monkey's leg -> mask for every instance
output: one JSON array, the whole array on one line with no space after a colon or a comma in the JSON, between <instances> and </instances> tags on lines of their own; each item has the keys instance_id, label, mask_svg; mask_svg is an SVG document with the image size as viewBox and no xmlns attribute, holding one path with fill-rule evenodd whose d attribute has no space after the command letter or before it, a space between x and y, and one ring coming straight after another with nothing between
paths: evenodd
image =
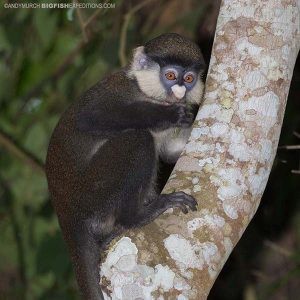
<instances>
[{"instance_id":1,"label":"monkey's leg","mask_svg":"<svg viewBox=\"0 0 300 300\"><path fill-rule=\"evenodd\" d=\"M141 226L152 221L169 208L178 207L185 213L189 212L187 208L188 207L195 211L197 203L193 197L182 192L163 195L158 195L156 191L157 163L157 156L152 135L147 131L142 131L133 130L124 132L107 145L107 154L102 150L93 164L94 169L98 166L103 168L102 156L106 158L110 156L110 163L111 161L110 172L114 177L114 194L107 198L108 202L118 203L119 208L116 223L125 228L129 228Z\"/></svg>"},{"instance_id":2,"label":"monkey's leg","mask_svg":"<svg viewBox=\"0 0 300 300\"><path fill-rule=\"evenodd\" d=\"M65 204L60 207L63 215L60 220L64 235L69 247L77 280L83 299L88 300L94 300L103 299L99 283L100 278L98 265L100 260L100 254L110 241L123 231L119 221L121 215L133 222L134 211L138 209L134 198L143 183L149 184L153 172L152 165L155 165L155 150L152 135L147 131L140 131L130 130L120 134L104 143L93 156L85 170L74 179L73 189L68 194L68 205L65 211ZM62 202L57 199L56 204ZM144 166L139 169L140 165Z\"/></svg>"},{"instance_id":3,"label":"monkey's leg","mask_svg":"<svg viewBox=\"0 0 300 300\"><path fill-rule=\"evenodd\" d=\"M84 299L95 300L101 292L98 284L99 278L97 264L99 260L99 254L104 245L117 235L120 229L140 226L150 222L170 207L179 207L186 212L186 205L195 210L196 204L192 197L181 192L168 195L157 196L155 190L157 170L157 157L153 137L149 131L141 130L130 130L121 133L104 144L93 157L82 176L82 182L78 195L80 204L75 211L80 214L79 219L84 220L76 228L75 233L69 241L78 283L84 295Z\"/></svg>"}]
</instances>

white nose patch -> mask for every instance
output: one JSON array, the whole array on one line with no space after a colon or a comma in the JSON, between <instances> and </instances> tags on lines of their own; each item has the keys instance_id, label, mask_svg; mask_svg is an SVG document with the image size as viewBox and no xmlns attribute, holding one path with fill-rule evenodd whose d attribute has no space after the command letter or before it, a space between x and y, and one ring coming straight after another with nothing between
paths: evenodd
<instances>
[{"instance_id":1,"label":"white nose patch","mask_svg":"<svg viewBox=\"0 0 300 300\"><path fill-rule=\"evenodd\" d=\"M184 96L186 91L186 87L184 86L180 86L177 84L175 84L175 85L171 87L171 89L177 99L182 99Z\"/></svg>"}]
</instances>

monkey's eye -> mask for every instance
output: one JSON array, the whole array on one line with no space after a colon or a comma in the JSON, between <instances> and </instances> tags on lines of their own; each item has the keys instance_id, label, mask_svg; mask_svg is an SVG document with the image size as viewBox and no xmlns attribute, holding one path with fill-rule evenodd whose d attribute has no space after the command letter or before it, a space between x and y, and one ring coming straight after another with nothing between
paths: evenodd
<instances>
[{"instance_id":1,"label":"monkey's eye","mask_svg":"<svg viewBox=\"0 0 300 300\"><path fill-rule=\"evenodd\" d=\"M191 83L195 80L194 79L193 75L189 74L184 77L184 81L188 83Z\"/></svg>"},{"instance_id":2,"label":"monkey's eye","mask_svg":"<svg viewBox=\"0 0 300 300\"><path fill-rule=\"evenodd\" d=\"M174 72L170 71L166 73L165 76L168 80L175 80L176 78L176 76Z\"/></svg>"}]
</instances>

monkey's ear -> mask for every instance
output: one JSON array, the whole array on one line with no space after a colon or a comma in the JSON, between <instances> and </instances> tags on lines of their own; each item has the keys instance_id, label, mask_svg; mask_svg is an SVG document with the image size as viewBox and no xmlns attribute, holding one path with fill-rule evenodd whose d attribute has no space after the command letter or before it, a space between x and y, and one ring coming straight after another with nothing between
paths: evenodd
<instances>
[{"instance_id":1,"label":"monkey's ear","mask_svg":"<svg viewBox=\"0 0 300 300\"><path fill-rule=\"evenodd\" d=\"M143 69L147 69L147 67L149 67L151 63L151 59L144 53L144 46L140 46L135 49L133 54L133 58L131 66L132 70L138 71Z\"/></svg>"}]
</instances>

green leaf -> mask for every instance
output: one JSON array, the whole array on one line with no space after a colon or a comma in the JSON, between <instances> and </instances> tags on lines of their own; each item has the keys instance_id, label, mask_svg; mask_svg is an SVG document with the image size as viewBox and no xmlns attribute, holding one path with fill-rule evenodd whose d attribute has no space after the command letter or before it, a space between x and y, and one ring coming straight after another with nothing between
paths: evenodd
<instances>
[{"instance_id":1,"label":"green leaf","mask_svg":"<svg viewBox=\"0 0 300 300\"><path fill-rule=\"evenodd\" d=\"M6 34L2 26L0 28L0 50L5 50L9 51L11 48L11 44L10 44L8 39L7 38Z\"/></svg>"},{"instance_id":2,"label":"green leaf","mask_svg":"<svg viewBox=\"0 0 300 300\"><path fill-rule=\"evenodd\" d=\"M34 24L37 32L44 48L45 49L47 49L52 41L54 36L56 32L58 17L58 12L55 13L55 10L40 9L36 9L38 10L35 10L34 19Z\"/></svg>"},{"instance_id":3,"label":"green leaf","mask_svg":"<svg viewBox=\"0 0 300 300\"><path fill-rule=\"evenodd\" d=\"M64 280L64 276L70 269L70 259L64 242L60 231L56 231L53 235L45 235L41 242L39 243L36 258L36 268L38 274L44 274L50 272L54 273L58 280Z\"/></svg>"},{"instance_id":4,"label":"green leaf","mask_svg":"<svg viewBox=\"0 0 300 300\"><path fill-rule=\"evenodd\" d=\"M43 125L40 121L39 123L36 123L32 126L31 127L26 134L25 140L24 143L24 147L33 153L37 156L42 160L44 160L46 156L46 154L48 143L48 138Z\"/></svg>"},{"instance_id":5,"label":"green leaf","mask_svg":"<svg viewBox=\"0 0 300 300\"><path fill-rule=\"evenodd\" d=\"M73 21L74 14L75 8L71 7L73 8L69 8L67 11L67 20L69 21Z\"/></svg>"}]
</instances>

